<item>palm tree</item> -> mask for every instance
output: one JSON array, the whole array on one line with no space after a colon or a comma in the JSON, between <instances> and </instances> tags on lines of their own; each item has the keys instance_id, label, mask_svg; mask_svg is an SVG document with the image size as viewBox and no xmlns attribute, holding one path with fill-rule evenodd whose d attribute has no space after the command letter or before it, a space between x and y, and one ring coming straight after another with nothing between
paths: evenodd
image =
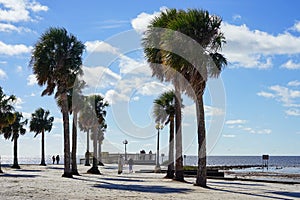
<instances>
[{"instance_id":1,"label":"palm tree","mask_svg":"<svg viewBox=\"0 0 300 200\"><path fill-rule=\"evenodd\" d=\"M78 120L77 120L79 109L80 111L82 104L83 106L83 99L82 90L85 86L85 82L81 80L76 80L74 84L74 87L68 90L67 94L68 102L69 114L73 114L72 127L72 139L71 164L71 171L73 175L79 175L79 173L77 167L77 124ZM57 101L58 106L61 107L62 105L62 99L59 97Z\"/></svg>"},{"instance_id":2,"label":"palm tree","mask_svg":"<svg viewBox=\"0 0 300 200\"><path fill-rule=\"evenodd\" d=\"M164 125L170 124L169 133L169 160L167 173L166 178L170 178L173 179L174 177L174 128L175 108L175 95L174 91L163 92L157 99L154 100L153 116L154 114L155 122L157 123L166 124Z\"/></svg>"},{"instance_id":3,"label":"palm tree","mask_svg":"<svg viewBox=\"0 0 300 200\"><path fill-rule=\"evenodd\" d=\"M87 136L87 149L85 155L85 166L90 166L90 157L89 146L90 134L91 126L92 121L89 115L90 112L89 107L86 102L85 102L82 109L80 110L79 121L78 120L80 130L86 132Z\"/></svg>"},{"instance_id":4,"label":"palm tree","mask_svg":"<svg viewBox=\"0 0 300 200\"><path fill-rule=\"evenodd\" d=\"M54 117L49 117L50 112L48 110L46 111L42 108L38 108L32 115L30 123L30 131L34 132L36 133L34 137L41 133L42 134L41 141L41 163L40 165L46 166L45 159L45 131L51 132L49 131L51 131L54 119Z\"/></svg>"},{"instance_id":5,"label":"palm tree","mask_svg":"<svg viewBox=\"0 0 300 200\"><path fill-rule=\"evenodd\" d=\"M82 62L82 54L85 47L82 42L78 40L74 35L68 33L66 29L62 28L49 28L41 37L34 47L30 64L33 68L33 72L36 76L39 85L41 86L46 85L46 89L42 92L42 96L47 95L52 95L55 91L55 98L61 97L60 98L62 102L61 107L61 111L63 116L64 142L64 172L63 177L72 177L72 173L70 167L70 149L69 116L68 96L67 95L69 89L73 88L75 78L83 73L81 68Z\"/></svg>"},{"instance_id":6,"label":"palm tree","mask_svg":"<svg viewBox=\"0 0 300 200\"><path fill-rule=\"evenodd\" d=\"M187 11L178 11L178 15L167 23L165 28L182 33L185 37L181 36L178 34L170 34L170 30L163 33L163 41L174 48L171 50L177 50L177 54L172 51L162 51L162 57L165 65L171 67L181 74L189 84L192 89L185 88L185 92L191 97L193 98L196 104L198 143L198 168L196 181L195 185L199 186L206 187L206 140L205 125L204 112L203 95L208 77L218 77L222 69L227 63L226 58L221 54L219 52L222 46L225 42L225 38L223 34L220 30L221 23L222 21L220 17L214 15L210 15L208 11L194 9L190 9ZM174 44L174 38L178 40ZM175 11L174 10L166 12L175 12ZM188 57L181 56L183 55Z\"/></svg>"},{"instance_id":7,"label":"palm tree","mask_svg":"<svg viewBox=\"0 0 300 200\"><path fill-rule=\"evenodd\" d=\"M8 125L13 123L16 116L11 112L15 109L14 108L12 104L16 99L17 98L13 95L7 96L5 95L2 89L2 87L0 87L0 130Z\"/></svg>"},{"instance_id":8,"label":"palm tree","mask_svg":"<svg viewBox=\"0 0 300 200\"><path fill-rule=\"evenodd\" d=\"M181 103L181 92L183 89L182 78L176 71L171 69L176 67L167 65L165 56L167 53L162 46L164 41L163 40L167 37L163 35L164 31L157 30L157 28L168 28L168 24L178 16L182 11L178 11L175 9L171 9L163 12L157 17L152 20L149 26L145 36L143 39L144 52L148 62L152 71L152 75L156 77L161 81L166 81L170 82L174 85L175 91L175 117L176 147L175 156L176 160L175 169L175 175L174 179L180 181L184 181L183 165L182 148L182 126Z\"/></svg>"},{"instance_id":9,"label":"palm tree","mask_svg":"<svg viewBox=\"0 0 300 200\"><path fill-rule=\"evenodd\" d=\"M26 125L28 120L26 118L25 120L21 122L21 121L23 117L22 113L18 112L13 113L16 117L14 123L11 124L7 126L2 129L2 133L4 134L4 138L7 139L11 139L14 143L13 147L14 157L12 168L20 169L20 167L18 163L18 139L20 135L24 135L26 133L26 129L22 126L25 126Z\"/></svg>"},{"instance_id":10,"label":"palm tree","mask_svg":"<svg viewBox=\"0 0 300 200\"><path fill-rule=\"evenodd\" d=\"M7 126L13 123L14 122L16 117L12 112L14 109L13 105L12 104L16 99L14 95L6 96L3 91L1 86L0 88L0 135L2 132L2 128ZM0 163L0 173L4 173L3 172L1 169L1 161Z\"/></svg>"},{"instance_id":11,"label":"palm tree","mask_svg":"<svg viewBox=\"0 0 300 200\"><path fill-rule=\"evenodd\" d=\"M105 102L103 97L99 95L93 95L86 97L85 108L83 109L83 113L87 113L89 120L84 121L88 123L84 124L81 122L80 128L82 126L86 129L90 129L93 134L93 163L92 167L88 170L88 173L99 174L100 174L100 172L98 168L97 155L97 148L98 134L99 128L103 128L100 126L105 123L106 110L104 109L109 105L106 101Z\"/></svg>"}]
</instances>

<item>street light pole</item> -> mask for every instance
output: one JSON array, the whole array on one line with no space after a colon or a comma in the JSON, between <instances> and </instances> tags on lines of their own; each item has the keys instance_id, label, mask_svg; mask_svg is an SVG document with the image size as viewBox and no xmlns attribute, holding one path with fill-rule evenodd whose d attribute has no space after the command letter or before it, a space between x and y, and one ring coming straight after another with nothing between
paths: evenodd
<instances>
[{"instance_id":1,"label":"street light pole","mask_svg":"<svg viewBox=\"0 0 300 200\"><path fill-rule=\"evenodd\" d=\"M123 142L123 143L125 146L125 161L127 161L127 151L126 146L128 143L129 142L125 139Z\"/></svg>"},{"instance_id":2,"label":"street light pole","mask_svg":"<svg viewBox=\"0 0 300 200\"><path fill-rule=\"evenodd\" d=\"M159 123L157 123L155 128L156 128L158 132L157 135L157 146L156 159L156 163L155 170L154 170L156 173L161 171L160 165L159 162L159 138L160 130L163 129L163 125L162 125Z\"/></svg>"}]
</instances>

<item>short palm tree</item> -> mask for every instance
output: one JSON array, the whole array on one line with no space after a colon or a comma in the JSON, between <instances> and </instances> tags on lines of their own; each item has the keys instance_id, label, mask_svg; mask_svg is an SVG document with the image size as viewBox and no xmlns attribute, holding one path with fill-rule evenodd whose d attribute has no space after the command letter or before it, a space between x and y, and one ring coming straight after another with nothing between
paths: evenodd
<instances>
[{"instance_id":1,"label":"short palm tree","mask_svg":"<svg viewBox=\"0 0 300 200\"><path fill-rule=\"evenodd\" d=\"M3 91L1 86L0 89L0 129L14 122L16 116L13 113L14 108L12 104L16 99L17 98L13 95L7 96Z\"/></svg>"},{"instance_id":2,"label":"short palm tree","mask_svg":"<svg viewBox=\"0 0 300 200\"><path fill-rule=\"evenodd\" d=\"M198 136L198 171L195 185L206 187L206 139L204 113L203 95L208 77L218 77L222 69L227 63L226 58L221 54L219 52L225 42L225 38L223 34L220 30L221 23L222 21L220 17L214 15L210 15L208 11L195 9L190 9L185 11L172 9L161 15L162 18L166 15L174 16L173 12L178 14L166 22L164 23L168 25L156 26L169 29L161 32L159 37L151 35L156 41L150 38L153 43L157 44L156 48L149 48L150 52L157 49L168 47L168 50L159 50L160 54L161 63L175 70L189 83L190 88L183 88L186 93L195 100L196 105ZM163 73L162 77L164 77L166 73ZM150 28L150 33L153 32Z\"/></svg>"},{"instance_id":3,"label":"short palm tree","mask_svg":"<svg viewBox=\"0 0 300 200\"><path fill-rule=\"evenodd\" d=\"M169 157L167 173L166 178L170 178L173 179L174 177L174 129L175 109L175 95L174 91L169 91L162 93L158 98L154 100L153 114L155 119L156 124L157 123L166 124L164 125L170 124L169 133Z\"/></svg>"},{"instance_id":4,"label":"short palm tree","mask_svg":"<svg viewBox=\"0 0 300 200\"><path fill-rule=\"evenodd\" d=\"M21 121L23 117L22 113L18 112L13 113L16 117L14 123L11 124L7 126L2 129L2 133L4 134L4 138L7 139L11 139L11 142L12 140L14 144L13 147L13 163L12 168L20 169L20 167L18 163L18 139L20 135L24 135L26 133L26 129L23 127L27 124L28 120L26 119L23 121Z\"/></svg>"},{"instance_id":5,"label":"short palm tree","mask_svg":"<svg viewBox=\"0 0 300 200\"><path fill-rule=\"evenodd\" d=\"M30 63L33 69L33 72L36 76L39 85L41 86L46 85L46 89L42 92L42 96L47 95L52 95L55 91L55 98L61 97L60 98L62 102L61 107L61 111L63 116L64 142L64 170L63 177L72 177L72 173L70 167L70 144L69 121L68 90L74 87L74 81L79 74L80 76L83 72L81 67L82 63L82 54L84 50L84 44L73 35L68 33L66 29L62 28L49 28L40 38L38 42L34 46Z\"/></svg>"},{"instance_id":6,"label":"short palm tree","mask_svg":"<svg viewBox=\"0 0 300 200\"><path fill-rule=\"evenodd\" d=\"M43 108L39 108L33 113L32 114L30 122L30 131L34 132L36 133L34 137L35 137L39 134L41 134L41 161L40 165L46 166L45 157L45 133L46 131L50 132L51 131L54 119L54 117L49 117L50 112L47 110L46 112Z\"/></svg>"},{"instance_id":7,"label":"short palm tree","mask_svg":"<svg viewBox=\"0 0 300 200\"><path fill-rule=\"evenodd\" d=\"M93 162L92 166L88 171L88 173L96 174L100 174L98 167L97 145L99 128L101 128L101 124L105 123L106 112L105 108L109 105L104 99L102 96L98 95L93 95L86 97L85 108L83 109L89 119L90 120L86 120L87 124L83 124L79 125L81 126L83 125L86 130L86 128L90 129L93 134ZM81 123L83 122L82 120Z\"/></svg>"}]
</instances>

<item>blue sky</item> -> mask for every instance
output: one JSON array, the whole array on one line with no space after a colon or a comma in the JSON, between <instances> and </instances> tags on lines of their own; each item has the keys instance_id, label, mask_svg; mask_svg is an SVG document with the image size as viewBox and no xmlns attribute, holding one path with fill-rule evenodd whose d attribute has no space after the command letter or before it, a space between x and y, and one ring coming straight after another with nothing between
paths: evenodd
<instances>
[{"instance_id":1,"label":"blue sky","mask_svg":"<svg viewBox=\"0 0 300 200\"><path fill-rule=\"evenodd\" d=\"M212 14L220 15L223 19L222 30L225 35L227 42L222 51L229 63L219 79L209 81L205 96L205 107L209 155L260 155L266 153L272 155L299 155L300 127L300 18L298 9L300 5L298 1L233 1L180 1L176 0L162 1L106 1L77 1L0 0L0 83L6 94L13 94L17 96L16 110L23 112L25 117L30 118L30 114L39 107L49 109L55 118L53 130L46 136L46 155L63 154L62 117L53 97L39 97L43 88L37 85L31 70L28 66L32 48L42 33L49 27L65 27L87 46L83 57L85 74L83 78L90 86L85 90L85 94L100 93L111 103L107 116L108 126L102 151L123 152L124 146L121 142L125 139L129 140L128 151L134 153L138 152L142 149L156 151L156 131L151 112L153 100L162 92L173 87L169 83L159 83L155 78L151 78L151 72L144 59L140 43L140 36L151 19L167 8L185 9L190 8L206 9ZM197 155L195 112L194 104L188 97L184 96L183 146L184 154ZM32 156L40 154L40 137L33 138L34 134L29 132L19 139L19 156ZM0 155L12 156L12 143L0 137ZM168 130L166 126L161 132L161 151L167 153ZM83 154L86 148L85 133L78 133L78 153Z\"/></svg>"}]
</instances>

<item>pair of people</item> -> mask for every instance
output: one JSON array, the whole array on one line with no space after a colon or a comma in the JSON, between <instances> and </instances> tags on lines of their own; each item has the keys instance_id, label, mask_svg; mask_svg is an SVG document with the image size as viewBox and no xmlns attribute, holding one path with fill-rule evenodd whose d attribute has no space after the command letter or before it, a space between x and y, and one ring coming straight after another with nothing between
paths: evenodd
<instances>
[{"instance_id":1,"label":"pair of people","mask_svg":"<svg viewBox=\"0 0 300 200\"><path fill-rule=\"evenodd\" d=\"M58 165L60 160L60 158L58 154L55 158L55 156L52 156L53 165L55 162L55 160Z\"/></svg>"},{"instance_id":2,"label":"pair of people","mask_svg":"<svg viewBox=\"0 0 300 200\"><path fill-rule=\"evenodd\" d=\"M118 160L118 174L121 174L123 170L124 162L125 164L123 156L121 154ZM133 173L133 165L134 163L132 158L131 157L128 161L129 168L129 172L132 173Z\"/></svg>"}]
</instances>

